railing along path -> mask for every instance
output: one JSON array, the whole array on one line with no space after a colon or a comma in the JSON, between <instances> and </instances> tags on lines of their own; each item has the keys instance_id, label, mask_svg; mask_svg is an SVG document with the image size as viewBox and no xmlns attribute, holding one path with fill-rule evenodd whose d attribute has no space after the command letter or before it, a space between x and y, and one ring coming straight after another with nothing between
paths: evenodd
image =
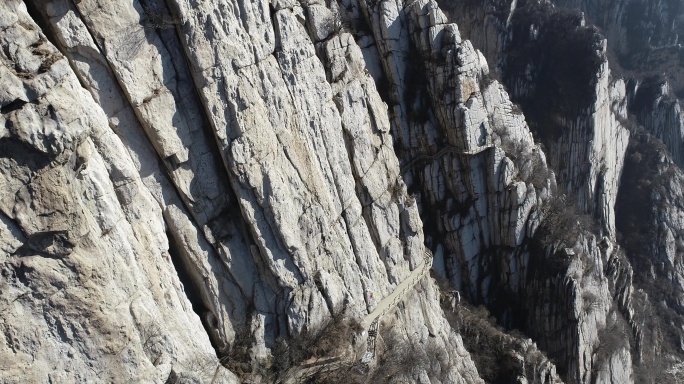
<instances>
[{"instance_id":1,"label":"railing along path","mask_svg":"<svg viewBox=\"0 0 684 384\"><path fill-rule=\"evenodd\" d=\"M424 254L423 263L419 268L414 269L408 278L403 281L387 296L381 300L372 312L365 316L361 323L362 327L367 330L367 348L361 360L361 363L366 369L375 356L375 344L378 333L379 323L380 318L395 308L398 303L404 299L406 294L411 291L416 284L431 270L433 257L427 249ZM339 356L335 356L298 367L293 367L295 371L290 374L283 382L286 383L294 383L302 380L317 373L333 370L338 366L342 366L342 362Z\"/></svg>"},{"instance_id":2,"label":"railing along path","mask_svg":"<svg viewBox=\"0 0 684 384\"><path fill-rule=\"evenodd\" d=\"M424 254L423 263L421 267L415 269L408 278L398 285L392 293L386 297L377 305L375 309L364 318L361 324L364 329L368 329L367 350L361 361L365 365L369 364L375 356L375 341L377 337L377 332L380 318L395 308L398 303L404 299L406 294L429 272L432 266L432 262L433 258L431 253L426 250Z\"/></svg>"}]
</instances>

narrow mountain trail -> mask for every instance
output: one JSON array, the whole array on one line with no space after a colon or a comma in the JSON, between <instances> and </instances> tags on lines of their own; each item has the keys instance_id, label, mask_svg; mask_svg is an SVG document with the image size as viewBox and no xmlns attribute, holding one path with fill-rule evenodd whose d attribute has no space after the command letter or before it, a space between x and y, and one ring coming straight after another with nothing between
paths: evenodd
<instances>
[{"instance_id":1,"label":"narrow mountain trail","mask_svg":"<svg viewBox=\"0 0 684 384\"><path fill-rule=\"evenodd\" d=\"M398 285L391 294L382 299L373 311L366 316L364 318L361 323L364 329L368 329L374 321L378 320L384 315L396 307L396 306L413 287L420 280L430 271L432 264L432 256L429 251L426 251L424 255L424 262L422 266L413 270L410 276Z\"/></svg>"},{"instance_id":2,"label":"narrow mountain trail","mask_svg":"<svg viewBox=\"0 0 684 384\"><path fill-rule=\"evenodd\" d=\"M364 330L367 330L368 334L366 351L361 360L361 363L367 366L375 356L375 343L378 332L380 318L397 307L397 305L430 270L432 266L433 256L427 249L424 254L423 264L419 267L413 270L409 277L400 283L389 295L382 299L373 311L363 318L361 324ZM295 383L300 382L304 379L318 373L334 370L344 364L342 356L334 356L329 358L318 359L308 364L304 364L293 368L282 383Z\"/></svg>"}]
</instances>

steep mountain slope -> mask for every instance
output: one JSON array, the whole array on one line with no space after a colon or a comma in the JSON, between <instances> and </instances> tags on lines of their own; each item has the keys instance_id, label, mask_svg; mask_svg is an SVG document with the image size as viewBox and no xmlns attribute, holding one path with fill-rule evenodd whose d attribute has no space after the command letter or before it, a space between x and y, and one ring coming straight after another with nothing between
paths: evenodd
<instances>
[{"instance_id":1,"label":"steep mountain slope","mask_svg":"<svg viewBox=\"0 0 684 384\"><path fill-rule=\"evenodd\" d=\"M3 203L5 291L4 351L11 365L2 371L7 380L30 368L36 381L47 381L52 367L77 380L162 380L189 377L204 380L238 380L218 364L208 339L227 367L236 364L237 340L246 340L248 371L257 380L266 380L276 339L315 334L333 313L358 318L372 309L423 262L422 224L416 206L408 201L388 132L390 122L370 76L365 73L362 52L348 33L331 33L328 8L293 4L170 3L76 2L28 3L44 30L43 36L20 1L3 2L4 71L3 124L5 190ZM426 279L389 320L399 338L416 345L433 345L445 355L436 375L446 382L478 382L477 373L459 339L442 315L436 285ZM404 374L425 376L425 367ZM79 324L98 323L97 332ZM45 35L67 56L55 50ZM183 277L187 298L178 278Z\"/></svg>"},{"instance_id":2,"label":"steep mountain slope","mask_svg":"<svg viewBox=\"0 0 684 384\"><path fill-rule=\"evenodd\" d=\"M511 91L512 99L520 103L535 134L549 150L551 167L558 171L559 186L565 184L570 195L574 184L582 184L585 176L562 170L592 166L599 159L613 159L600 168L599 175L617 165L608 181L619 188L619 193L607 194L599 188L601 202L595 205L608 212L608 216L586 207L586 192L577 196L578 207L594 216L605 230L606 217L614 217L620 246L605 265L612 292L623 318L630 324L637 382L677 382L677 365L683 356L668 340L679 341L681 317L676 304L680 297L677 267L679 234L678 217L679 182L677 164L681 165L681 117L679 104L668 82L678 85L677 73L679 65L671 61L658 64L660 53L679 48L667 46L672 36L664 33L647 48L637 40L647 35L641 29L650 19L658 32L677 27L678 12L647 12L643 23L622 24L632 32L621 34L613 21L635 16L626 14L628 8L637 6L638 1L626 2L630 6L616 6L614 2L555 2L560 5L581 8L592 22L597 22L602 31L593 26L582 15L553 6L550 2L487 1L481 4L469 2L445 2L455 19L469 30L465 34L474 37L475 44L489 54L487 59L498 64L495 70ZM620 149L615 156L593 156L578 164L564 154L590 152L598 146ZM586 115L600 116L601 105L610 106L614 119L586 119ZM649 2L647 7L664 9L664 2ZM623 154L627 160L623 176L619 177ZM626 140L625 130L631 131L629 148L625 148ZM664 76L652 77L666 67L668 72ZM652 21L650 17L665 18L668 22ZM676 8L676 2L668 2L671 11ZM642 58L647 58L643 65L636 65ZM625 76L626 85L622 84L621 76ZM563 146L564 139L572 144ZM603 30L609 38L603 40Z\"/></svg>"},{"instance_id":3,"label":"steep mountain slope","mask_svg":"<svg viewBox=\"0 0 684 384\"><path fill-rule=\"evenodd\" d=\"M392 49L381 55L388 68L390 89L398 91L388 95L394 107L398 152L406 164L404 177L422 209L423 216L437 222L427 231L435 256L444 258L444 276L473 302L487 304L506 325L530 332L553 357L571 382L589 380L595 371L619 372L616 382L630 377L630 352L622 347L606 352L611 357L600 363L595 355L599 342L597 333L607 325L611 304L607 278L601 274L585 276L584 270L600 270L610 254L602 256L592 239L583 237L546 238L549 249L533 241L541 220L549 216L555 190L554 178L547 169L544 152L534 145L525 123L498 83L487 78L488 67L482 56L468 62L467 52L475 52L469 41L456 42L456 51L465 57L446 55L453 30L440 31L444 16L433 7L419 8L415 2L404 13L392 11L389 3L380 3L375 7L381 21L386 14L400 16L385 21L385 25L406 26L412 33L397 42L390 39ZM613 206L617 190L615 174L619 174L627 135L617 122L613 112L607 106L586 112L588 123L577 125L579 140L598 144L589 149L576 145L553 153L554 157L564 153L570 171L560 170L568 192L580 198L580 209L602 213L607 231L613 231ZM412 71L411 60L417 53L431 58ZM406 72L417 78L410 88L400 86ZM594 170L594 181L579 177L582 167ZM595 304L584 306L578 297L599 297ZM595 100L608 97L597 85ZM442 35L441 44L424 42ZM551 268L552 260L560 260L561 268ZM570 221L564 230L574 231L576 226ZM605 361L616 365L615 369L603 367ZM565 247L576 247L570 256ZM598 169L609 176L600 178ZM453 128L464 133L454 136ZM499 160L507 151L510 157ZM618 138L617 147L610 140ZM605 120L613 125L601 125Z\"/></svg>"},{"instance_id":4,"label":"steep mountain slope","mask_svg":"<svg viewBox=\"0 0 684 384\"><path fill-rule=\"evenodd\" d=\"M454 25L433 1L158 0L112 1L86 0L8 0L0 4L0 162L0 244L2 323L0 380L10 382L216 382L625 383L644 380L646 363L667 370L679 361L675 343L663 343L678 321L679 295L663 303L666 313L647 324L649 308L656 308L665 297L638 289L656 280L668 293L681 291L679 232L680 170L629 122L640 87L611 75L606 39L579 16L559 11L542 1L456 1L448 4ZM671 104L648 101L642 119L661 131ZM657 242L640 250L644 264L636 264L634 245L617 234L656 233ZM649 202L642 225L639 210L629 217L630 198ZM645 264L653 278L641 279ZM666 382L670 373L650 379Z\"/></svg>"}]
</instances>

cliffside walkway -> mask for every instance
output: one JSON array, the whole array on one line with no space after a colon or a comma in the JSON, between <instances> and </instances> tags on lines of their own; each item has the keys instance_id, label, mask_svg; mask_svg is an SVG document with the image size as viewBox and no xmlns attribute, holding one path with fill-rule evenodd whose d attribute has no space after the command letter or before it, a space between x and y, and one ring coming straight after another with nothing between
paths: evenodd
<instances>
[{"instance_id":1,"label":"cliffside walkway","mask_svg":"<svg viewBox=\"0 0 684 384\"><path fill-rule=\"evenodd\" d=\"M478 154L482 152L495 146L493 143L489 143L482 146L477 147L471 150L462 150L452 146L448 146L440 150L436 153L432 155L422 155L418 156L410 161L408 163L401 167L401 174L404 174L419 162L424 162L433 160L438 159L448 153L464 156L470 156Z\"/></svg>"},{"instance_id":2,"label":"cliffside walkway","mask_svg":"<svg viewBox=\"0 0 684 384\"><path fill-rule=\"evenodd\" d=\"M396 306L430 270L432 266L433 257L430 251L426 250L423 259L423 264L411 272L410 276L400 283L389 295L382 299L372 312L365 316L361 322L362 327L368 331L367 346L365 354L362 358L361 363L366 366L371 362L375 355L375 342L377 337L380 318L395 308ZM336 369L344 364L341 356L333 356L333 357L321 359L292 368L286 379L281 382L285 384L301 382L304 379L315 374Z\"/></svg>"},{"instance_id":3,"label":"cliffside walkway","mask_svg":"<svg viewBox=\"0 0 684 384\"><path fill-rule=\"evenodd\" d=\"M432 255L426 250L423 260L424 262L422 266L413 270L410 276L399 284L392 293L385 297L380 302L372 312L365 316L361 323L364 329L368 329L372 323L393 309L415 285L419 281L430 271L432 264Z\"/></svg>"},{"instance_id":4,"label":"cliffside walkway","mask_svg":"<svg viewBox=\"0 0 684 384\"><path fill-rule=\"evenodd\" d=\"M377 337L379 322L380 318L395 308L398 303L403 300L405 296L430 270L432 266L433 256L427 249L424 254L422 266L413 270L410 276L397 286L391 294L381 300L381 301L372 312L365 316L361 323L362 327L368 330L367 349L361 361L364 365L368 365L375 356L375 341Z\"/></svg>"},{"instance_id":5,"label":"cliffside walkway","mask_svg":"<svg viewBox=\"0 0 684 384\"><path fill-rule=\"evenodd\" d=\"M298 366L291 368L286 378L278 383L283 384L294 384L303 382L306 379L314 375L332 371L341 368L344 364L344 362L340 356L335 356L328 358L316 359Z\"/></svg>"}]
</instances>

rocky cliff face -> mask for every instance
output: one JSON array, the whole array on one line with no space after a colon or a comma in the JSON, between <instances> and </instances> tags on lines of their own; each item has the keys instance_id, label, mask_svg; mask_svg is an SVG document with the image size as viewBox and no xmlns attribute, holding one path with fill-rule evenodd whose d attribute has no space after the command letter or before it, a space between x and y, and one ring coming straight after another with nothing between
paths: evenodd
<instances>
[{"instance_id":1,"label":"rocky cliff face","mask_svg":"<svg viewBox=\"0 0 684 384\"><path fill-rule=\"evenodd\" d=\"M644 332L644 309L656 302L633 286L634 271L618 242L615 207L630 134L626 127L632 89L610 74L604 37L577 17L559 13L545 5L500 1L453 4L463 12L450 21L434 1L186 1L10 0L0 4L0 104L1 244L3 327L1 380L40 382L277 382L315 381L471 383L489 381L552 383L622 383L634 381L634 366L662 334ZM653 211L647 224L658 229L660 264L652 263L657 280L679 283L678 210ZM674 206L681 197L676 179L662 194L645 196ZM678 118L646 112L654 132ZM486 305L498 321L499 328L466 303ZM562 61L566 54L582 60L574 72ZM551 48L563 38L572 49ZM505 334L515 327L527 335Z\"/></svg>"},{"instance_id":2,"label":"rocky cliff face","mask_svg":"<svg viewBox=\"0 0 684 384\"><path fill-rule=\"evenodd\" d=\"M661 77L657 76L639 80L632 80L630 92L631 98L630 109L635 115L637 120L646 130L665 144L670 155L677 165L681 168L684 164L683 146L684 128L683 129L684 118L679 100L671 93L668 81Z\"/></svg>"},{"instance_id":3,"label":"rocky cliff face","mask_svg":"<svg viewBox=\"0 0 684 384\"><path fill-rule=\"evenodd\" d=\"M639 358L643 367L657 367L655 372L639 372L643 381L668 382L679 380L681 374L671 370L681 352L682 301L681 252L681 241L682 231L680 202L682 198L681 184L682 180L682 171L667 154L667 150L663 144L643 130L632 139L626 161L626 170L617 209L620 223L619 230L623 234L626 253L636 272L630 278L638 289L632 293L632 299L626 301L630 308L627 315L635 329L636 340L640 348ZM668 356L667 361L656 356ZM652 316L655 311L659 316Z\"/></svg>"},{"instance_id":4,"label":"rocky cliff face","mask_svg":"<svg viewBox=\"0 0 684 384\"><path fill-rule=\"evenodd\" d=\"M652 1L646 2L637 0L613 2L579 1L562 1L556 2L559 6L583 11L590 20L601 28L612 53L613 67L617 69L620 75L631 81L627 91L631 112L635 114L638 122L655 136L666 144L674 160L680 167L684 166L682 151L681 107L678 98L682 96L682 52L679 38L684 30L681 19L682 2L677 0L667 1Z\"/></svg>"},{"instance_id":5,"label":"rocky cliff face","mask_svg":"<svg viewBox=\"0 0 684 384\"><path fill-rule=\"evenodd\" d=\"M353 319L368 313L423 261L422 223L415 204L409 202L392 147L389 118L352 35L335 29L331 10L322 4L276 3L187 3L59 1L48 3L3 2L3 189L3 299L5 307L3 349L4 381L30 369L35 382L66 379L127 381L180 379L238 381L225 366L239 339L245 339L251 366L268 366L277 337L293 338L318 331L329 317L343 311ZM425 279L417 292L391 317L394 332L414 345L433 345L445 354L435 376L445 382L478 382L478 375L459 338L441 314L436 285ZM256 381L268 375L248 367ZM425 377L425 368L405 373Z\"/></svg>"},{"instance_id":6,"label":"rocky cliff face","mask_svg":"<svg viewBox=\"0 0 684 384\"><path fill-rule=\"evenodd\" d=\"M653 1L635 0L602 1L598 0L557 0L553 2L562 7L580 9L595 23L602 27L604 35L615 49L616 53L622 56L627 56L641 53L645 50L657 49L675 45L679 43L679 38L684 30L681 18L682 4L681 0L657 0Z\"/></svg>"},{"instance_id":7,"label":"rocky cliff face","mask_svg":"<svg viewBox=\"0 0 684 384\"><path fill-rule=\"evenodd\" d=\"M629 325L623 324L622 329L631 328L632 351L636 351L635 380L642 382L659 382L675 380L676 370L670 369L680 358L676 349L661 345L661 338L679 339L674 303L663 304L663 315L654 322L642 316L664 295L678 298L675 262L661 264L661 273L670 277L659 281L655 269L643 268L659 259L659 254L670 254L673 261L678 253L673 245L678 237L672 217L677 215L678 181L666 182L676 173L681 151L679 104L675 97L680 84L675 79L679 67L667 42L674 37L633 32L643 27L643 23L623 24L630 32L618 32L613 21L629 18L627 10L636 7L636 1L628 7L607 2L554 2L561 7L580 8L606 32L604 36L579 14L563 10L548 2L520 2L490 1L480 5L467 2L448 2L444 4L484 51L510 90L513 100L520 102L535 135L549 148L550 164L557 171L559 187L565 184L568 195L577 197L578 208L593 215L609 234L619 232L618 243L625 246L624 250L614 247L603 259L611 293L616 300L615 308ZM619 171L609 176L611 185L602 176L595 179L614 192L594 195L594 204L581 186L584 180L594 180L590 169L595 160L603 158L604 165L600 170L620 169L624 155L627 159L623 178ZM649 54L636 37L653 36ZM661 32L677 25L653 21L653 28ZM572 171L589 166L588 178ZM579 162L584 153L604 153ZM610 216L616 224L613 230L604 226ZM663 77L651 75L666 68L669 73ZM665 237L669 238L670 252L664 251ZM663 9L664 4L651 2L648 6ZM627 137L635 135L630 147L626 149ZM608 114L601 113L602 105L610 105ZM659 12L657 17L672 17L669 12ZM609 56L612 61L610 76L606 60ZM658 374L646 371L659 365ZM626 75L627 86L618 79ZM654 236L640 237L646 231ZM598 146L609 150L591 150ZM618 201L616 213L610 213ZM616 144L619 152L612 155ZM655 15L646 12L647 19ZM661 139L665 145L655 145ZM641 123L647 131L637 127ZM635 264L634 273L629 263ZM603 345L616 343L603 341Z\"/></svg>"},{"instance_id":8,"label":"rocky cliff face","mask_svg":"<svg viewBox=\"0 0 684 384\"><path fill-rule=\"evenodd\" d=\"M627 113L626 91L624 82L611 76L606 53L607 43L596 28L587 26L582 16L559 11L551 3L530 1L522 3L506 1L491 1L477 7L466 3L455 3L452 13L467 18L472 15L483 23L463 22L488 56L488 61L499 64L496 70L510 90L513 99L521 105L537 137L545 146L550 157L549 162L556 172L558 184L562 192L575 198L579 210L596 218L605 234L615 236L614 206L629 133L620 121L626 119Z\"/></svg>"},{"instance_id":9,"label":"rocky cliff face","mask_svg":"<svg viewBox=\"0 0 684 384\"><path fill-rule=\"evenodd\" d=\"M219 365L209 339L192 307L174 269L174 250L164 222L164 213L191 221L177 194L164 195L164 184L169 182L154 169L155 161L144 163L115 131L116 116L109 117L88 91L82 87L69 62L46 38L19 2L2 2L2 86L2 154L3 172L2 228L3 376L4 381L48 382L104 380L164 380L180 366L202 367L195 372L230 380L233 375ZM124 99L112 98L112 103L123 104ZM144 149L147 141L137 141ZM185 230L195 228L186 224Z\"/></svg>"}]
</instances>

